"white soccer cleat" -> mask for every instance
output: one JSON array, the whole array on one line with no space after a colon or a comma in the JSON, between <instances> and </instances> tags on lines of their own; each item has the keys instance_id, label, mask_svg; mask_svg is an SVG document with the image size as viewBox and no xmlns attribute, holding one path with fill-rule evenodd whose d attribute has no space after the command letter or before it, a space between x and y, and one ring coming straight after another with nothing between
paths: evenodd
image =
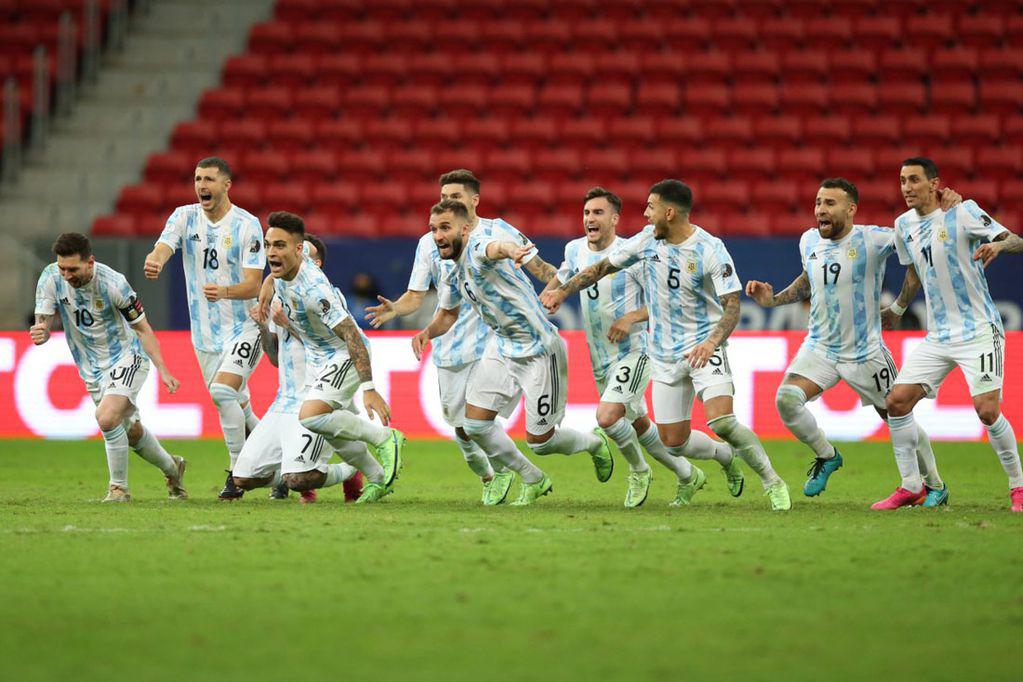
<instances>
[{"instance_id":1,"label":"white soccer cleat","mask_svg":"<svg viewBox=\"0 0 1023 682\"><path fill-rule=\"evenodd\" d=\"M108 493L102 502L106 503L111 502L130 502L132 499L128 490L112 484L109 487Z\"/></svg>"}]
</instances>

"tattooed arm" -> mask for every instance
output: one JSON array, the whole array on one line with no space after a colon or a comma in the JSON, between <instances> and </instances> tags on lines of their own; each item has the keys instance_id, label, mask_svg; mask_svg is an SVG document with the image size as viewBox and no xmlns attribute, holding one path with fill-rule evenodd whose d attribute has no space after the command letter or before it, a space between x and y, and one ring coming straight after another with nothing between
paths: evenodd
<instances>
[{"instance_id":1,"label":"tattooed arm","mask_svg":"<svg viewBox=\"0 0 1023 682\"><path fill-rule=\"evenodd\" d=\"M363 385L363 399L368 415L372 418L374 414L378 416L383 425L388 425L391 416L390 409L383 397L376 391L372 383L372 372L368 350L364 342L357 326L351 317L347 317L333 328L334 333L345 342L351 360Z\"/></svg>"},{"instance_id":2,"label":"tattooed arm","mask_svg":"<svg viewBox=\"0 0 1023 682\"><path fill-rule=\"evenodd\" d=\"M698 368L705 366L716 350L730 335L738 325L740 310L740 296L738 291L723 295L720 300L723 309L722 316L706 340L696 346L685 355L691 367Z\"/></svg>"},{"instance_id":3,"label":"tattooed arm","mask_svg":"<svg viewBox=\"0 0 1023 682\"><path fill-rule=\"evenodd\" d=\"M30 337L35 345L41 345L49 340L51 323L54 316L53 314L37 314L35 316L35 323L30 329Z\"/></svg>"},{"instance_id":4,"label":"tattooed arm","mask_svg":"<svg viewBox=\"0 0 1023 682\"><path fill-rule=\"evenodd\" d=\"M548 287L540 296L542 302L550 315L556 312L565 299L569 296L593 284L602 278L621 269L611 264L609 259L605 258L600 261L582 270L568 281L560 286Z\"/></svg>"},{"instance_id":5,"label":"tattooed arm","mask_svg":"<svg viewBox=\"0 0 1023 682\"><path fill-rule=\"evenodd\" d=\"M892 305L881 311L882 328L886 330L892 330L897 328L900 319L905 310L915 298L921 286L921 282L914 265L908 265L906 271L901 291ZM897 313L893 308L902 311Z\"/></svg>"},{"instance_id":6,"label":"tattooed arm","mask_svg":"<svg viewBox=\"0 0 1023 682\"><path fill-rule=\"evenodd\" d=\"M1018 253L1023 252L1023 240L1017 235L1006 230L995 237L992 242L980 246L974 253L973 260L980 260L985 268L1001 253Z\"/></svg>"},{"instance_id":7,"label":"tattooed arm","mask_svg":"<svg viewBox=\"0 0 1023 682\"><path fill-rule=\"evenodd\" d=\"M524 265L524 269L537 280L546 284L557 283L557 268L545 261L537 253L529 262Z\"/></svg>"},{"instance_id":8,"label":"tattooed arm","mask_svg":"<svg viewBox=\"0 0 1023 682\"><path fill-rule=\"evenodd\" d=\"M761 306L767 308L775 307L805 300L810 297L810 286L808 277L804 271L785 289L776 296L773 292L773 287L768 283L752 280L747 283L746 294Z\"/></svg>"}]
</instances>

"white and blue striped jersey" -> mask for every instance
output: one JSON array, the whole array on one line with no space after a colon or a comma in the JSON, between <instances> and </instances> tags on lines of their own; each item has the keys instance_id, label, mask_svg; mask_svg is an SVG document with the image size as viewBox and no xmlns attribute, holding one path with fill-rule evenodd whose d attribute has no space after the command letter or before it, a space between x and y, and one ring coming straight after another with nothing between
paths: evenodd
<instances>
[{"instance_id":1,"label":"white and blue striped jersey","mask_svg":"<svg viewBox=\"0 0 1023 682\"><path fill-rule=\"evenodd\" d=\"M468 299L474 311L495 334L498 352L504 357L515 358L531 357L544 353L556 342L558 330L549 320L528 276L509 259L490 260L486 256L487 245L494 242L515 241L501 225L484 225L482 219L480 224L471 232L453 269L445 275L439 290L441 308L448 309L460 308L464 298ZM527 244L528 240L519 234L517 243Z\"/></svg>"},{"instance_id":2,"label":"white and blue striped jersey","mask_svg":"<svg viewBox=\"0 0 1023 682\"><path fill-rule=\"evenodd\" d=\"M803 267L811 286L809 324L805 346L835 362L863 362L878 352L882 346L880 319L880 298L887 259L895 249L895 233L893 229L871 225L853 225L849 234L837 241L822 238L817 227L806 231L801 237L799 247Z\"/></svg>"},{"instance_id":3,"label":"white and blue striped jersey","mask_svg":"<svg viewBox=\"0 0 1023 682\"><path fill-rule=\"evenodd\" d=\"M75 289L63 279L56 263L52 263L44 269L38 281L36 292L35 314L52 315L59 311L65 332L65 337L80 375L85 383L95 383L100 381L104 373L131 355L144 356L139 339L129 326L140 323L145 316L140 300L124 276L106 265L96 262L92 279L87 284Z\"/></svg>"},{"instance_id":4,"label":"white and blue striped jersey","mask_svg":"<svg viewBox=\"0 0 1023 682\"><path fill-rule=\"evenodd\" d=\"M732 260L721 240L695 225L693 234L679 245L654 238L653 226L649 225L638 234L626 240L609 257L610 264L622 270L639 263L645 298L650 318L649 354L660 361L673 362L681 359L682 355L707 339L722 314L719 298L742 289Z\"/></svg>"},{"instance_id":5,"label":"white and blue striped jersey","mask_svg":"<svg viewBox=\"0 0 1023 682\"><path fill-rule=\"evenodd\" d=\"M627 336L616 344L608 340L607 334L614 321L625 315L645 306L641 280L641 266L637 264L607 276L579 293L584 326L586 332L592 368L598 376L603 377L618 362L632 353L647 351L647 322L635 323ZM564 260L558 272L558 278L563 284L586 268L599 262L619 248L624 240L616 237L607 248L600 251L590 250L586 236L570 241L566 246Z\"/></svg>"},{"instance_id":6,"label":"white and blue striped jersey","mask_svg":"<svg viewBox=\"0 0 1023 682\"><path fill-rule=\"evenodd\" d=\"M901 265L914 264L924 288L927 307L928 339L943 343L954 343L972 340L980 334L993 331L1004 336L1001 318L990 296L981 262L973 260L973 253L983 243L1008 230L982 210L974 201L968 200L946 212L940 209L921 217L912 209L895 220L896 247Z\"/></svg>"},{"instance_id":7,"label":"white and blue striped jersey","mask_svg":"<svg viewBox=\"0 0 1023 682\"><path fill-rule=\"evenodd\" d=\"M255 299L207 301L203 294L205 284L230 285L243 281L243 269L263 269L266 262L261 224L255 216L234 205L218 223L210 223L199 203L177 208L170 216L158 240L175 251L181 247L193 344L197 350L210 353L221 353L225 344L246 329L254 329L255 324L248 316L248 309L255 303Z\"/></svg>"},{"instance_id":8,"label":"white and blue striped jersey","mask_svg":"<svg viewBox=\"0 0 1023 682\"><path fill-rule=\"evenodd\" d=\"M345 298L329 281L323 272L308 259L304 259L300 264L298 272L293 280L274 279L275 295L280 298L284 310L301 338L306 355L307 366L320 367L328 360L337 358L344 359L348 357L347 344L332 331L338 324L351 317ZM363 334L367 349L369 345Z\"/></svg>"},{"instance_id":9,"label":"white and blue striped jersey","mask_svg":"<svg viewBox=\"0 0 1023 682\"><path fill-rule=\"evenodd\" d=\"M271 320L267 325L270 332L277 335L278 361L278 377L279 387L273 402L267 412L288 413L298 413L302 402L303 390L306 384L305 352L303 342L287 329L278 328Z\"/></svg>"}]
</instances>

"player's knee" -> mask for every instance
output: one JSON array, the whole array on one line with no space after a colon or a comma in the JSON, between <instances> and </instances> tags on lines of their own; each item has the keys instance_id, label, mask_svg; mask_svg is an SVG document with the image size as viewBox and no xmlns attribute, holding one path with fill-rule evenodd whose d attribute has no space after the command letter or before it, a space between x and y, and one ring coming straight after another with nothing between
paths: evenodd
<instances>
[{"instance_id":1,"label":"player's knee","mask_svg":"<svg viewBox=\"0 0 1023 682\"><path fill-rule=\"evenodd\" d=\"M683 447L688 441L691 434L691 428L688 423L684 426L679 426L671 425L673 428L659 428L659 434L662 442L665 447Z\"/></svg>"},{"instance_id":2,"label":"player's knee","mask_svg":"<svg viewBox=\"0 0 1023 682\"><path fill-rule=\"evenodd\" d=\"M239 394L237 390L227 385L219 383L213 383L210 387L210 394L214 403L218 408L233 402L237 403L239 399Z\"/></svg>"},{"instance_id":3,"label":"player's knee","mask_svg":"<svg viewBox=\"0 0 1023 682\"><path fill-rule=\"evenodd\" d=\"M236 487L240 488L247 491L260 487L266 483L266 481L261 479L250 478L235 476L233 476L233 481Z\"/></svg>"},{"instance_id":4,"label":"player's knee","mask_svg":"<svg viewBox=\"0 0 1023 682\"><path fill-rule=\"evenodd\" d=\"M727 441L729 437L733 435L741 426L733 414L727 414L712 420L708 422L708 427L719 437Z\"/></svg>"},{"instance_id":5,"label":"player's knee","mask_svg":"<svg viewBox=\"0 0 1023 682\"><path fill-rule=\"evenodd\" d=\"M325 475L318 471L311 471L307 472L283 474L282 480L289 489L300 492L317 488L322 485Z\"/></svg>"},{"instance_id":6,"label":"player's knee","mask_svg":"<svg viewBox=\"0 0 1023 682\"><path fill-rule=\"evenodd\" d=\"M976 411L979 418L982 423L987 426L993 425L998 419L1000 415L1000 409L997 403L995 404L983 404L976 407Z\"/></svg>"},{"instance_id":7,"label":"player's knee","mask_svg":"<svg viewBox=\"0 0 1023 682\"><path fill-rule=\"evenodd\" d=\"M885 409L889 416L894 417L899 417L907 415L912 411L913 403L906 393L896 388L889 393L886 397L885 404Z\"/></svg>"},{"instance_id":8,"label":"player's knee","mask_svg":"<svg viewBox=\"0 0 1023 682\"><path fill-rule=\"evenodd\" d=\"M462 427L468 439L475 440L482 438L489 433L491 429L495 426L494 421L490 420L482 420L466 418Z\"/></svg>"},{"instance_id":9,"label":"player's knee","mask_svg":"<svg viewBox=\"0 0 1023 682\"><path fill-rule=\"evenodd\" d=\"M97 423L101 431L108 432L112 431L122 424L122 418L114 410L103 410L97 410L95 415Z\"/></svg>"},{"instance_id":10,"label":"player's knee","mask_svg":"<svg viewBox=\"0 0 1023 682\"><path fill-rule=\"evenodd\" d=\"M329 430L330 414L318 414L310 417L301 418L300 423L303 427L312 432L321 435L327 434Z\"/></svg>"},{"instance_id":11,"label":"player's knee","mask_svg":"<svg viewBox=\"0 0 1023 682\"><path fill-rule=\"evenodd\" d=\"M126 431L129 441L129 445L134 447L141 439L144 433L144 428L139 420L126 426Z\"/></svg>"},{"instance_id":12,"label":"player's knee","mask_svg":"<svg viewBox=\"0 0 1023 682\"><path fill-rule=\"evenodd\" d=\"M598 407L596 414L596 418L598 425L603 429L609 428L625 415L625 410L623 405L616 403L601 403Z\"/></svg>"},{"instance_id":13,"label":"player's knee","mask_svg":"<svg viewBox=\"0 0 1023 682\"><path fill-rule=\"evenodd\" d=\"M806 401L806 396L804 391L797 386L789 385L782 385L777 389L775 400L778 412L784 421L790 421L796 418L805 405Z\"/></svg>"}]
</instances>

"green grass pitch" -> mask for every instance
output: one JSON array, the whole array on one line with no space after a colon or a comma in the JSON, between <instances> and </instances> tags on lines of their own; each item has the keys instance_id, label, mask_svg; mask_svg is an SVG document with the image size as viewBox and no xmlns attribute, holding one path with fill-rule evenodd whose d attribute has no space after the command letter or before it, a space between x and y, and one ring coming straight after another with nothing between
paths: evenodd
<instances>
[{"instance_id":1,"label":"green grass pitch","mask_svg":"<svg viewBox=\"0 0 1023 682\"><path fill-rule=\"evenodd\" d=\"M235 503L216 502L225 456L220 442L171 442L171 451L188 457L189 502L169 503L159 473L133 455L130 474L136 501L127 506L100 505L107 475L101 442L0 442L0 680L201 679L589 680L832 680L836 679L1019 680L1016 650L1023 632L1023 515L1010 515L1004 476L988 444L937 444L938 457L952 494L949 509L872 513L867 506L892 490L898 479L887 442L844 445L845 464L822 497L811 501L800 495L809 457L796 443L768 443L775 465L793 490L794 510L772 514L755 479L739 500L729 498L717 465L708 464L709 484L688 509L668 510L674 483L656 464L652 495L641 510L623 510L626 468L621 461L609 484L597 484L587 457L548 457L540 462L554 479L554 494L527 509L479 507L479 486L450 442L410 442L397 493L375 506L341 505L340 487L323 492L317 505L270 501L260 490Z\"/></svg>"}]
</instances>

